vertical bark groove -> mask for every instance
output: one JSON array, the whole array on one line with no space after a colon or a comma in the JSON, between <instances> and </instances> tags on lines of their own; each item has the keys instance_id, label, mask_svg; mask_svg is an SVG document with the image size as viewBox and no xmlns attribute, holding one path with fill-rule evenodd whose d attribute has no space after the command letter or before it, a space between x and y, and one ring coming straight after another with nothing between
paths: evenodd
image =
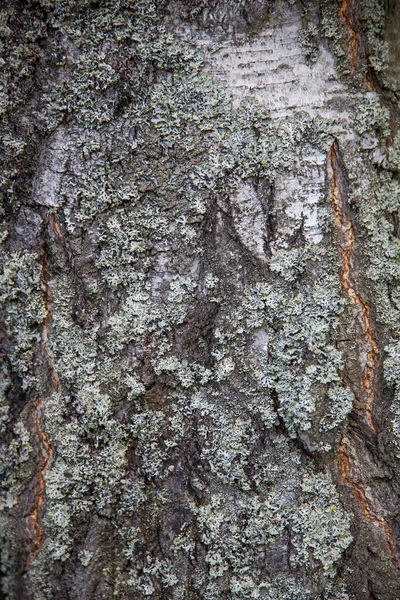
<instances>
[{"instance_id":1,"label":"vertical bark groove","mask_svg":"<svg viewBox=\"0 0 400 600\"><path fill-rule=\"evenodd\" d=\"M41 526L41 512L45 502L45 475L53 454L53 448L48 436L42 427L40 413L44 400L40 397L36 402L34 408L34 422L35 430L39 443L39 452L41 456L41 464L38 470L38 484L36 492L36 502L33 510L26 518L28 534L32 544L32 549L28 555L26 566L29 567L42 546L45 538L43 530Z\"/></svg>"},{"instance_id":2,"label":"vertical bark groove","mask_svg":"<svg viewBox=\"0 0 400 600\"><path fill-rule=\"evenodd\" d=\"M348 32L350 39L350 50L351 70L351 74L354 75L357 65L360 46L360 37L356 27L354 18L355 0L343 0L339 13L343 20L345 27Z\"/></svg>"},{"instance_id":3,"label":"vertical bark groove","mask_svg":"<svg viewBox=\"0 0 400 600\"><path fill-rule=\"evenodd\" d=\"M26 518L28 534L32 544L32 549L28 555L27 560L27 567L29 567L37 554L40 550L43 544L45 537L41 524L41 514L45 501L45 488L46 486L45 475L53 456L53 445L42 424L41 412L46 398L39 397L35 403L33 413L33 420L35 432L38 442L38 446L40 459L40 466L38 470L38 483L36 491L36 502L33 510ZM60 381L49 352L49 342L52 316L50 307L51 299L51 287L49 280L46 252L44 251L42 258L42 269L41 276L44 289L43 299L45 310L45 317L41 337L41 341L42 351L48 367L50 378L54 391L58 392L60 388Z\"/></svg>"},{"instance_id":4,"label":"vertical bark groove","mask_svg":"<svg viewBox=\"0 0 400 600\"><path fill-rule=\"evenodd\" d=\"M362 365L362 357L359 357L363 374L364 394L364 419L376 439L378 431L374 421L374 385L378 363L378 347L374 334L370 308L357 289L353 274L354 264L353 260L355 240L355 231L353 223L346 208L346 194L344 184L344 175L340 159L338 143L332 145L330 152L330 160L332 172L332 202L336 225L342 239L341 243L342 271L341 277L343 286L356 312L368 351L366 365ZM358 445L354 444L356 433L349 424L348 431L342 437L338 450L341 476L344 481L353 488L355 494L365 518L383 531L392 560L396 567L400 569L400 561L397 550L392 529L380 513L379 505L374 506L374 500L367 485L356 477L357 463L362 464L364 459L357 451Z\"/></svg>"},{"instance_id":5,"label":"vertical bark groove","mask_svg":"<svg viewBox=\"0 0 400 600\"><path fill-rule=\"evenodd\" d=\"M332 189L332 200L336 224L343 237L342 252L342 260L343 264L342 277L343 286L351 302L356 310L367 348L367 360L363 369L365 404L365 418L371 430L377 435L377 430L373 416L374 392L374 383L378 362L378 348L373 331L373 326L369 306L357 290L353 275L353 259L355 240L354 225L345 208L345 197L343 177L340 165L337 142L331 146L330 157L333 176Z\"/></svg>"}]
</instances>

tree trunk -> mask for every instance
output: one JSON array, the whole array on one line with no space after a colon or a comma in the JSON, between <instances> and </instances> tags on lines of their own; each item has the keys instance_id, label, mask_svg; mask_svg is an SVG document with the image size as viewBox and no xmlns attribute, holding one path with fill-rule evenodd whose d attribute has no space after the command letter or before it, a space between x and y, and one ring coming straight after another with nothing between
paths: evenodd
<instances>
[{"instance_id":1,"label":"tree trunk","mask_svg":"<svg viewBox=\"0 0 400 600\"><path fill-rule=\"evenodd\" d=\"M400 385L400 160L399 107L400 3L371 0L6 0L0 1L1 61L1 246L2 375L0 408L2 489L0 507L4 599L12 600L251 599L286 600L397 600L400 596Z\"/></svg>"}]
</instances>

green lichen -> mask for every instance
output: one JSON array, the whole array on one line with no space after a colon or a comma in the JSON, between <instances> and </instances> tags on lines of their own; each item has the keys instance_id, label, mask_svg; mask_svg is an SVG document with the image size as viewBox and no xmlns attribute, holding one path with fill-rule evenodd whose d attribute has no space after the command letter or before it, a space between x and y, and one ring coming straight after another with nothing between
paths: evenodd
<instances>
[{"instance_id":1,"label":"green lichen","mask_svg":"<svg viewBox=\"0 0 400 600\"><path fill-rule=\"evenodd\" d=\"M43 284L41 278L41 266L36 254L23 254L19 252L8 253L3 251L1 255L2 269L0 276L0 285L1 291L0 298L2 314L2 319L5 324L11 347L9 355L15 369L26 377L25 381L27 386L30 379L27 375L31 368L35 350L40 339L42 324L46 315L43 298L44 294Z\"/></svg>"},{"instance_id":2,"label":"green lichen","mask_svg":"<svg viewBox=\"0 0 400 600\"><path fill-rule=\"evenodd\" d=\"M311 26L306 26L301 29L298 36L298 39L304 55L308 64L313 65L317 61L320 52L319 41L319 30L316 25L309 25Z\"/></svg>"},{"instance_id":3,"label":"green lichen","mask_svg":"<svg viewBox=\"0 0 400 600\"><path fill-rule=\"evenodd\" d=\"M301 111L275 122L260 103L249 97L234 111L230 93L202 71L202 53L165 30L152 2L102 3L94 8L83 2L76 11L70 2L39 2L40 7L52 11L48 26L55 31L48 47L57 52L54 74L41 92L33 115L43 136L64 124L69 167L61 174L56 215L65 226L70 245L49 236L52 253L51 327L47 360L62 384L59 391L47 382L42 425L55 449L46 475L46 502L41 523L46 538L30 569L35 598L57 595L64 570L76 560L86 576L100 578L98 596L154 597L170 594L182 599L192 592L204 598L310 598L318 584L327 597L346 598L335 576L342 553L350 545L349 521L329 476L316 473L296 448L294 440L307 438L311 453L330 450L351 408L352 394L341 384L342 354L336 349L337 329L345 308L336 258L325 239L319 246L305 244L300 232L296 246L279 250L265 262L244 248L230 216L229 197L244 185L271 187L278 175L297 172L299 146L327 150L332 140L328 124ZM9 327L17 332L15 367L25 380L44 314L40 270L32 255L7 257L4 291ZM381 112L373 106L365 116L382 131ZM185 581L181 570L195 560L196 572ZM282 567L269 574L274 554L282 555ZM8 144L23 155L23 142L13 141ZM26 450L23 429L13 432ZM333 215L325 210L326 232ZM119 552L106 554L114 542ZM64 44L60 51L57 29Z\"/></svg>"},{"instance_id":4,"label":"green lichen","mask_svg":"<svg viewBox=\"0 0 400 600\"><path fill-rule=\"evenodd\" d=\"M371 135L378 134L385 136L389 135L389 110L381 103L377 94L372 92L367 94L364 94L362 102L358 105L355 120L355 131L361 136L365 134Z\"/></svg>"}]
</instances>

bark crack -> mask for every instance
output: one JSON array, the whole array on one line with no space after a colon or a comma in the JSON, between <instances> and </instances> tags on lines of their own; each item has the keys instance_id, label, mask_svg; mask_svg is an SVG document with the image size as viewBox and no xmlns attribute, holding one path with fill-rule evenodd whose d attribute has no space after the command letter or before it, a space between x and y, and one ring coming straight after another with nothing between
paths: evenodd
<instances>
[{"instance_id":1,"label":"bark crack","mask_svg":"<svg viewBox=\"0 0 400 600\"><path fill-rule=\"evenodd\" d=\"M41 548L45 538L41 523L41 514L45 500L45 475L53 455L53 446L49 437L45 431L42 424L41 413L45 398L39 397L35 403L33 413L33 418L34 428L38 441L39 453L41 457L41 462L38 474L38 484L36 490L36 496L35 505L32 511L26 518L27 528L33 547L28 556L27 563L27 567L31 564L34 558ZM52 316L50 307L51 287L49 281L48 274L46 253L44 253L42 259L42 270L41 274L44 287L44 291L43 300L45 308L45 316L41 338L41 345L48 367L53 389L57 392L60 388L60 381L49 352L49 345L50 329Z\"/></svg>"},{"instance_id":2,"label":"bark crack","mask_svg":"<svg viewBox=\"0 0 400 600\"><path fill-rule=\"evenodd\" d=\"M356 312L364 338L365 345L368 349L366 362L363 367L361 356L359 357L363 375L364 399L364 417L375 439L377 438L377 429L373 419L374 399L374 385L378 363L378 346L374 336L370 307L357 290L353 274L353 259L355 239L355 231L353 223L346 209L346 195L344 187L344 176L340 161L338 145L336 141L332 146L330 152L330 160L332 171L332 203L336 225L342 237L341 249L342 265L342 272L341 277L343 286ZM396 567L400 569L400 562L394 539L393 531L381 513L379 505L373 498L370 488L356 473L363 470L358 468L363 462L363 457L358 445L353 429L349 426L347 433L343 435L338 450L338 454L340 461L340 472L343 480L352 487L359 503L363 514L366 519L380 528L384 534L392 560ZM366 442L362 440L364 448Z\"/></svg>"},{"instance_id":3,"label":"bark crack","mask_svg":"<svg viewBox=\"0 0 400 600\"><path fill-rule=\"evenodd\" d=\"M370 428L376 434L377 430L373 420L374 388L374 383L378 362L378 348L373 331L373 326L369 306L357 290L353 278L353 268L352 259L355 241L355 235L354 226L345 208L345 197L342 178L339 174L340 168L337 143L331 146L330 157L333 175L332 190L332 202L336 224L343 236L342 253L342 284L351 302L355 306L367 348L367 360L363 370L365 402L365 417Z\"/></svg>"},{"instance_id":4,"label":"bark crack","mask_svg":"<svg viewBox=\"0 0 400 600\"><path fill-rule=\"evenodd\" d=\"M356 29L354 21L354 0L343 0L339 13L343 19L344 25L349 34L350 38L350 47L351 69L351 74L353 75L355 71L357 65L357 61L360 44L359 34Z\"/></svg>"},{"instance_id":5,"label":"bark crack","mask_svg":"<svg viewBox=\"0 0 400 600\"><path fill-rule=\"evenodd\" d=\"M40 514L44 504L45 498L45 474L53 454L53 447L49 438L45 431L42 429L40 412L43 404L43 398L39 398L35 403L34 412L34 423L39 442L39 448L43 458L41 464L38 475L39 479L36 502L33 510L26 518L27 526L30 538L33 543L33 548L28 556L27 567L31 564L34 558L41 548L44 541L44 533L41 526L40 518Z\"/></svg>"}]
</instances>

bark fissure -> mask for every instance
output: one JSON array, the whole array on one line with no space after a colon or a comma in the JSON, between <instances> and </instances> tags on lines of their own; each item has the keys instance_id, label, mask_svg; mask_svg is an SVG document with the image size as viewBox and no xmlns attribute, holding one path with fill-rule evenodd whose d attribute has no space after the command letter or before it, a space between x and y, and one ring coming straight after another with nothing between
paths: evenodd
<instances>
[{"instance_id":1,"label":"bark fissure","mask_svg":"<svg viewBox=\"0 0 400 600\"><path fill-rule=\"evenodd\" d=\"M45 501L45 489L46 485L45 476L53 455L53 446L49 437L43 427L42 422L41 413L45 400L43 397L39 397L35 403L33 414L34 431L38 441L39 454L41 457L41 463L38 472L38 483L36 491L36 499L34 508L26 518L28 531L33 547L28 556L27 563L27 567L31 564L34 558L41 548L43 544L45 537L41 524L41 514ZM53 388L56 392L60 390L60 381L49 353L49 342L51 322L52 317L50 305L51 287L49 282L46 253L44 253L42 259L42 279L44 287L44 291L43 300L46 312L42 331L41 340L42 350L49 369L50 378L52 382Z\"/></svg>"},{"instance_id":2,"label":"bark fissure","mask_svg":"<svg viewBox=\"0 0 400 600\"><path fill-rule=\"evenodd\" d=\"M373 417L375 394L374 386L378 364L378 347L374 334L370 308L357 289L354 277L354 262L355 228L346 208L346 195L344 187L344 176L341 165L338 146L336 142L332 146L330 152L330 160L332 172L332 203L336 225L342 237L341 249L342 267L341 277L343 286L357 314L365 344L368 349L366 364L362 365L362 355L359 358L363 376L364 397L363 416L376 440L378 432ZM347 432L342 437L338 450L341 477L353 489L365 518L383 531L391 557L396 567L400 569L400 562L392 529L381 514L381 509L372 496L369 486L357 477L358 465L362 465L364 458L356 441L357 435L350 423ZM367 441L362 439L362 446L366 452Z\"/></svg>"},{"instance_id":3,"label":"bark fissure","mask_svg":"<svg viewBox=\"0 0 400 600\"><path fill-rule=\"evenodd\" d=\"M354 0L343 0L339 13L343 20L345 27L349 34L350 40L350 49L351 71L352 76L355 71L357 64L359 50L360 44L359 35L356 29L354 21Z\"/></svg>"},{"instance_id":4,"label":"bark fissure","mask_svg":"<svg viewBox=\"0 0 400 600\"><path fill-rule=\"evenodd\" d=\"M338 451L341 464L341 473L342 479L352 487L360 504L363 514L368 521L378 526L385 533L388 548L393 561L397 568L400 568L400 562L397 551L393 532L385 519L379 515L379 507L374 506L372 498L369 497L369 487L363 481L357 481L354 475L350 457L350 453L353 446L351 435L343 435ZM362 456L357 456L356 460L362 460Z\"/></svg>"},{"instance_id":5,"label":"bark fissure","mask_svg":"<svg viewBox=\"0 0 400 600\"><path fill-rule=\"evenodd\" d=\"M373 331L373 326L369 306L357 290L353 275L353 257L355 241L355 235L354 226L344 206L345 198L342 179L338 174L341 168L339 162L337 145L335 144L331 147L330 158L333 175L332 188L332 202L336 224L343 237L342 254L343 267L342 272L342 280L343 286L351 302L355 306L367 349L367 360L363 370L363 378L365 401L365 418L372 431L376 434L377 430L373 418L374 390L374 383L378 362L378 348Z\"/></svg>"},{"instance_id":6,"label":"bark fissure","mask_svg":"<svg viewBox=\"0 0 400 600\"><path fill-rule=\"evenodd\" d=\"M34 558L41 548L43 544L45 536L41 524L41 513L45 499L45 475L53 454L53 448L50 439L42 427L40 413L44 400L40 397L35 404L34 411L34 423L35 429L39 442L39 447L42 458L41 465L38 471L38 483L36 495L36 500L34 508L30 514L26 517L26 521L29 535L33 545L32 549L28 556L27 567L31 564Z\"/></svg>"}]
</instances>

